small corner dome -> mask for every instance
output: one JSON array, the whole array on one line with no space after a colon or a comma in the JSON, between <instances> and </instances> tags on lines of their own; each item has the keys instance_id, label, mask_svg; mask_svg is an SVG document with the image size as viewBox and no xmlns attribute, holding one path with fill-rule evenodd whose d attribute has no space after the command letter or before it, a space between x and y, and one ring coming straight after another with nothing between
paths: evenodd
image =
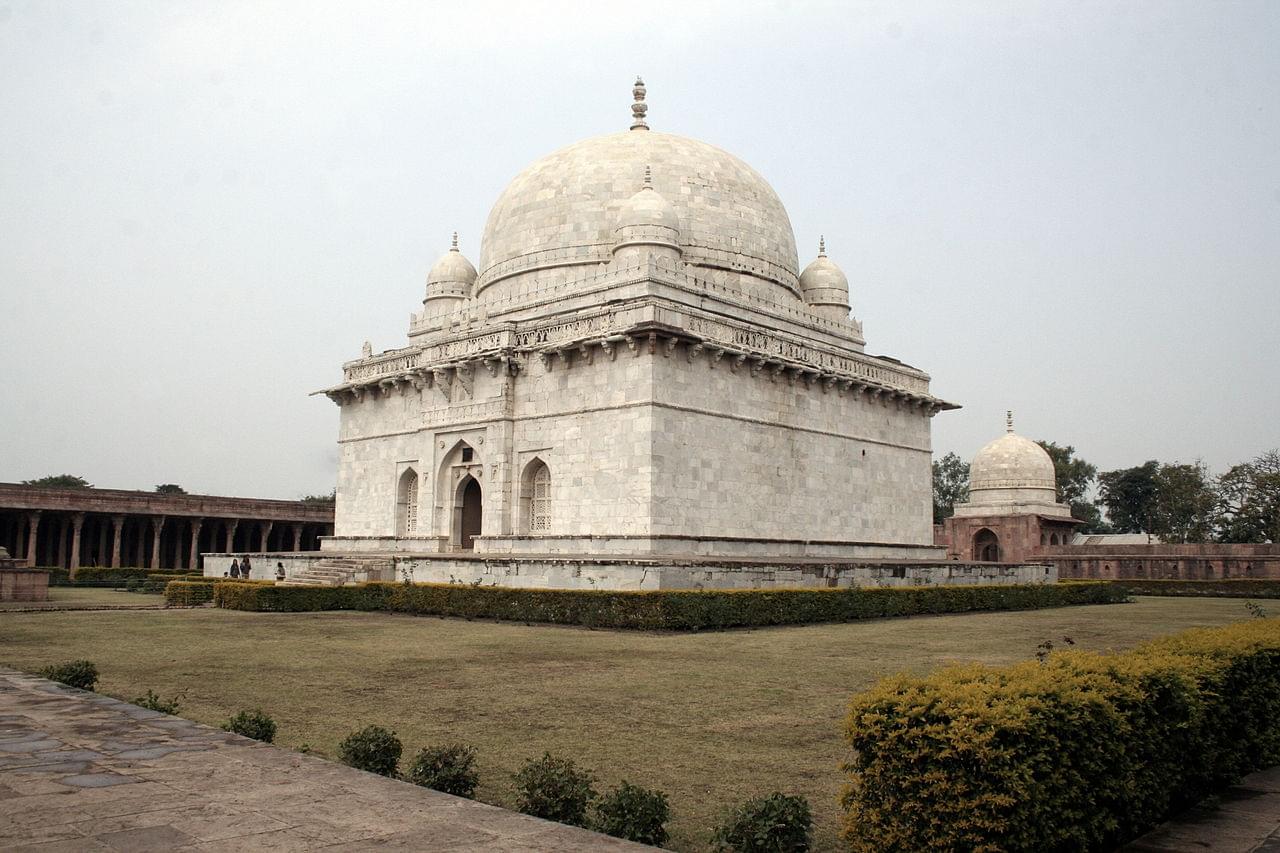
<instances>
[{"instance_id":1,"label":"small corner dome","mask_svg":"<svg viewBox=\"0 0 1280 853\"><path fill-rule=\"evenodd\" d=\"M457 245L457 238L455 233L452 247L432 267L427 278L428 298L437 295L469 295L469 291L478 276L475 268L460 251Z\"/></svg>"},{"instance_id":2,"label":"small corner dome","mask_svg":"<svg viewBox=\"0 0 1280 853\"><path fill-rule=\"evenodd\" d=\"M677 234L680 230L680 221L678 213L673 205L653 187L648 167L646 169L645 182L639 190L620 206L617 216L615 231L635 227L651 227L655 226L669 229Z\"/></svg>"},{"instance_id":3,"label":"small corner dome","mask_svg":"<svg viewBox=\"0 0 1280 853\"><path fill-rule=\"evenodd\" d=\"M990 489L1042 489L1055 490L1055 466L1049 454L1037 443L1010 431L1005 435L985 445L973 458L970 470L970 492Z\"/></svg>"},{"instance_id":4,"label":"small corner dome","mask_svg":"<svg viewBox=\"0 0 1280 853\"><path fill-rule=\"evenodd\" d=\"M808 294L820 290L838 290L847 295L849 290L847 278L839 266L823 253L805 267L800 276L800 285L802 293Z\"/></svg>"}]
</instances>

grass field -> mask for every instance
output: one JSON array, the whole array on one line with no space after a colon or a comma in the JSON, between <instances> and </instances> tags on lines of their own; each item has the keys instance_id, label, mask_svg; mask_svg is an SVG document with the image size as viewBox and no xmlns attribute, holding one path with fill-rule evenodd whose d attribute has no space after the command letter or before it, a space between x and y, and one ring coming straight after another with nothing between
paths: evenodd
<instances>
[{"instance_id":1,"label":"grass field","mask_svg":"<svg viewBox=\"0 0 1280 853\"><path fill-rule=\"evenodd\" d=\"M0 602L0 611L13 610L82 608L87 609L98 607L127 607L134 608L163 606L164 600L162 595L130 592L118 589L87 587L49 587L49 600L42 602Z\"/></svg>"},{"instance_id":2,"label":"grass field","mask_svg":"<svg viewBox=\"0 0 1280 853\"><path fill-rule=\"evenodd\" d=\"M673 808L672 846L679 850L704 850L709 830L729 804L774 789L807 795L815 811L818 850L836 846L843 751L838 727L849 695L883 675L900 670L923 672L951 661L1009 662L1032 657L1039 642L1071 636L1079 649L1124 648L1157 635L1250 618L1241 600L1142 598L1131 604L930 617L712 633L663 635L357 613L273 614L202 610L0 614L0 663L27 670L79 656L95 660L102 675L99 690L128 700L148 690L181 697L182 716L216 725L241 707L260 706L278 720L280 744L334 757L338 741L351 730L374 722L395 729L405 743L405 763L424 745L461 740L479 748L482 800L512 807L511 775L523 761L547 751L573 758L597 774L601 788L625 780L667 791Z\"/></svg>"}]
</instances>

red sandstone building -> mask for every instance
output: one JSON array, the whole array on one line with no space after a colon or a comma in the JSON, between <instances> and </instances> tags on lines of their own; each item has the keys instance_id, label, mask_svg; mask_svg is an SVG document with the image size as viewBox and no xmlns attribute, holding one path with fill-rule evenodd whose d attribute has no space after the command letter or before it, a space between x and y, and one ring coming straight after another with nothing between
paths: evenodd
<instances>
[{"instance_id":1,"label":"red sandstone building","mask_svg":"<svg viewBox=\"0 0 1280 853\"><path fill-rule=\"evenodd\" d=\"M1005 435L981 448L970 465L970 501L956 506L954 515L935 527L935 544L946 547L950 559L1055 564L1060 579L1165 579L1206 580L1232 578L1280 578L1280 544L1175 544L1116 542L1117 537L1090 537L1082 542L1075 542L1075 529L1081 522L1071 517L1068 507L1056 501L1055 469L1051 458L1038 444L1014 433L1010 414Z\"/></svg>"},{"instance_id":2,"label":"red sandstone building","mask_svg":"<svg viewBox=\"0 0 1280 853\"><path fill-rule=\"evenodd\" d=\"M333 504L103 489L57 489L0 483L0 545L28 566L61 567L73 571L82 566L94 566L198 569L200 553L227 551L313 551L319 549L319 538L333 533Z\"/></svg>"}]
</instances>

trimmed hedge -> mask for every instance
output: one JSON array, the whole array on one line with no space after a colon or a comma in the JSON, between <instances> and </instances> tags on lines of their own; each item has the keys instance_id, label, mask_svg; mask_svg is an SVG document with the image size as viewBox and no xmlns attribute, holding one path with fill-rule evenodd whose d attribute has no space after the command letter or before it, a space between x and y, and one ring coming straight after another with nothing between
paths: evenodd
<instances>
[{"instance_id":1,"label":"trimmed hedge","mask_svg":"<svg viewBox=\"0 0 1280 853\"><path fill-rule=\"evenodd\" d=\"M1134 595L1207 597L1272 598L1280 598L1280 580L1240 578L1234 579L1193 580L1139 579L1128 579L1109 581L1114 585L1122 588Z\"/></svg>"},{"instance_id":2,"label":"trimmed hedge","mask_svg":"<svg viewBox=\"0 0 1280 853\"><path fill-rule=\"evenodd\" d=\"M174 580L166 584L164 588L164 595L167 606L198 606L212 601L214 596L214 584L193 580Z\"/></svg>"},{"instance_id":3,"label":"trimmed hedge","mask_svg":"<svg viewBox=\"0 0 1280 853\"><path fill-rule=\"evenodd\" d=\"M844 798L846 840L851 850L1112 850L1180 809L1251 770L1280 762L1280 619L1252 619L1222 628L1187 631L1114 655L1059 651L1045 659L1004 667L964 666L947 668L925 677L893 676L853 698L844 726L851 754Z\"/></svg>"},{"instance_id":4,"label":"trimmed hedge","mask_svg":"<svg viewBox=\"0 0 1280 853\"><path fill-rule=\"evenodd\" d=\"M185 576L168 581L163 588L167 606L198 606L214 600L214 589L217 584L229 582L224 578L219 577ZM246 580L234 582L251 586L262 585L270 586L275 582L270 580Z\"/></svg>"},{"instance_id":5,"label":"trimmed hedge","mask_svg":"<svg viewBox=\"0 0 1280 853\"><path fill-rule=\"evenodd\" d=\"M147 580L149 576L154 574L174 576L186 573L186 570L176 569L169 570L132 567L80 567L76 572L74 583L86 583L119 582L122 586L125 581L132 579Z\"/></svg>"},{"instance_id":6,"label":"trimmed hedge","mask_svg":"<svg viewBox=\"0 0 1280 853\"><path fill-rule=\"evenodd\" d=\"M450 584L414 584L379 582L339 587L284 587L222 580L214 586L214 604L222 608L253 611L296 612L330 610L358 610L646 630L698 630L847 621L908 615L1030 609L1070 605L1115 603L1128 600L1125 591L1105 583L948 587L623 591L536 589Z\"/></svg>"}]
</instances>

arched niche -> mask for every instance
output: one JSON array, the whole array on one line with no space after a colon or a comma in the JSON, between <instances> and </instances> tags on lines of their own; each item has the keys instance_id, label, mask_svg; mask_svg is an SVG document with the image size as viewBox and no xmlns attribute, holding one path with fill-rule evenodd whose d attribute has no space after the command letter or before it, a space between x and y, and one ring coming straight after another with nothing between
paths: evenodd
<instances>
[{"instance_id":1,"label":"arched niche","mask_svg":"<svg viewBox=\"0 0 1280 853\"><path fill-rule=\"evenodd\" d=\"M996 562L1000 560L1000 546L998 534L988 528L983 528L976 533L973 540L973 554L975 560Z\"/></svg>"},{"instance_id":2,"label":"arched niche","mask_svg":"<svg viewBox=\"0 0 1280 853\"><path fill-rule=\"evenodd\" d=\"M520 477L519 508L519 532L534 535L545 535L551 532L553 506L552 501L552 483L550 467L541 457L534 457L525 465Z\"/></svg>"}]
</instances>

